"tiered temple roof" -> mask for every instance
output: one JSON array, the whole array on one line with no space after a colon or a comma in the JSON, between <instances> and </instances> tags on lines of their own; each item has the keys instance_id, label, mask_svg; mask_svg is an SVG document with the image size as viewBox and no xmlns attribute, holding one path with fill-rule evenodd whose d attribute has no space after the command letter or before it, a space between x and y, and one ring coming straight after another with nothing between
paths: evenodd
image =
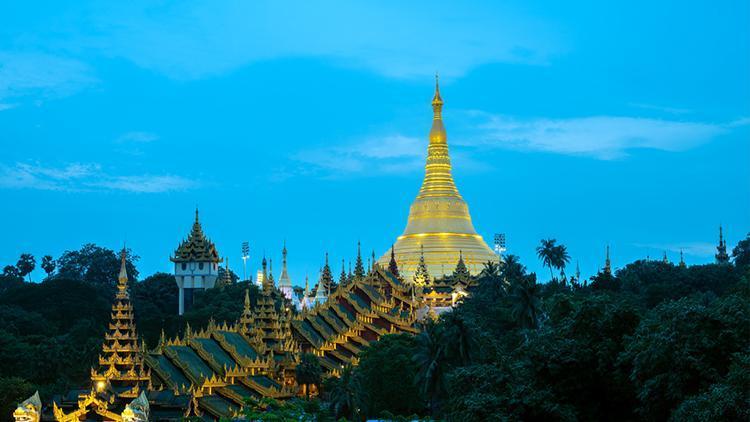
<instances>
[{"instance_id":1,"label":"tiered temple roof","mask_svg":"<svg viewBox=\"0 0 750 422\"><path fill-rule=\"evenodd\" d=\"M401 332L416 333L417 306L410 295L411 288L403 283L400 279L376 265L367 277L360 279L354 279L352 283L339 287L331 294L326 302L317 305L292 322L294 333L304 351L311 352L319 356L322 367L328 372L336 376L345 364L357 364L357 354L371 342L375 341L382 335Z\"/></svg>"},{"instance_id":2,"label":"tiered temple roof","mask_svg":"<svg viewBox=\"0 0 750 422\"><path fill-rule=\"evenodd\" d=\"M101 391L109 386L122 394L136 397L140 388L145 386L151 377L144 365L143 358L140 352L144 344L139 345L134 318L133 308L128 291L128 276L126 266L126 251L123 247L121 254L121 267L118 279L117 290L112 308L110 320L101 353L98 360L98 368L91 371L91 381L97 390Z\"/></svg>"},{"instance_id":3,"label":"tiered temple roof","mask_svg":"<svg viewBox=\"0 0 750 422\"><path fill-rule=\"evenodd\" d=\"M264 289L253 304L247 291L242 315L236 323L219 325L211 321L207 327L195 332L188 324L182 337L167 339L163 334L157 346L151 350L137 344L126 287L127 274L123 272L113 310L114 321L105 343L102 361L109 365L114 362L115 371L107 369L106 388L75 391L55 399L52 418L62 421L97 420L124 420L123 416L132 414L138 420L173 420L194 416L207 420L239 416L247 397L291 398L298 393L293 371L303 351L315 354L326 373L337 376L346 364L357 364L360 351L383 335L393 333L418 333L417 320L425 315L425 310L455 300L462 284L452 281L436 280L431 287L423 288L402 280L376 264L367 276L336 288L324 303L319 303L296 316L289 314L288 303L276 288ZM116 381L130 382L125 387L116 388ZM117 350L119 360L110 357Z\"/></svg>"},{"instance_id":4,"label":"tiered temple roof","mask_svg":"<svg viewBox=\"0 0 750 422\"><path fill-rule=\"evenodd\" d=\"M217 263L222 261L213 242L204 235L199 219L198 209L195 210L195 220L188 238L182 241L175 252L173 257L169 257L172 262L213 262Z\"/></svg>"}]
</instances>

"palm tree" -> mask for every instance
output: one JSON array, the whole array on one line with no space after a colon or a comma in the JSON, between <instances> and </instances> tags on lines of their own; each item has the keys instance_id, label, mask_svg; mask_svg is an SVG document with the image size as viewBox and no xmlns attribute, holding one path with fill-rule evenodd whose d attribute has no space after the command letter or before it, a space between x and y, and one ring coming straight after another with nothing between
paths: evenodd
<instances>
[{"instance_id":1,"label":"palm tree","mask_svg":"<svg viewBox=\"0 0 750 422\"><path fill-rule=\"evenodd\" d=\"M445 355L446 349L440 326L431 320L429 320L422 331L417 337L417 349L413 358L414 362L419 368L417 375L417 384L423 394L429 401L431 410L431 414L435 414L439 404L439 401L444 389Z\"/></svg>"},{"instance_id":2,"label":"palm tree","mask_svg":"<svg viewBox=\"0 0 750 422\"><path fill-rule=\"evenodd\" d=\"M537 327L541 310L541 302L539 296L539 287L533 275L517 282L513 285L512 292L512 297L514 302L513 307L513 315L521 327L533 329Z\"/></svg>"},{"instance_id":3,"label":"palm tree","mask_svg":"<svg viewBox=\"0 0 750 422\"><path fill-rule=\"evenodd\" d=\"M480 273L479 277L486 277L491 278L499 276L499 268L498 264L492 261L487 261L489 262L484 263L484 267Z\"/></svg>"},{"instance_id":4,"label":"palm tree","mask_svg":"<svg viewBox=\"0 0 750 422\"><path fill-rule=\"evenodd\" d=\"M500 275L503 279L507 286L511 281L519 279L525 275L526 270L525 266L522 265L518 256L510 254L505 256L503 261L500 266Z\"/></svg>"},{"instance_id":5,"label":"palm tree","mask_svg":"<svg viewBox=\"0 0 750 422\"><path fill-rule=\"evenodd\" d=\"M317 357L313 354L309 353L305 353L300 356L300 361L295 369L295 377L298 384L303 386L307 398L310 398L310 385L319 385L321 381L322 375L320 364Z\"/></svg>"},{"instance_id":6,"label":"palm tree","mask_svg":"<svg viewBox=\"0 0 750 422\"><path fill-rule=\"evenodd\" d=\"M443 317L443 326L445 327L444 336L446 344L447 357L455 358L454 362L456 362L462 366L467 365L471 362L471 356L473 341L470 330L463 317L455 311L447 312Z\"/></svg>"},{"instance_id":7,"label":"palm tree","mask_svg":"<svg viewBox=\"0 0 750 422\"><path fill-rule=\"evenodd\" d=\"M359 378L351 365L347 365L343 369L339 378L330 392L330 404L335 414L336 418L359 419L359 410L361 406L361 399L362 391Z\"/></svg>"},{"instance_id":8,"label":"palm tree","mask_svg":"<svg viewBox=\"0 0 750 422\"><path fill-rule=\"evenodd\" d=\"M556 252L556 248L557 248L555 239L542 239L540 245L536 249L538 256L542 262L543 266L550 268L551 279L555 279L552 270L554 266Z\"/></svg>"},{"instance_id":9,"label":"palm tree","mask_svg":"<svg viewBox=\"0 0 750 422\"><path fill-rule=\"evenodd\" d=\"M553 257L552 266L559 270L562 278L565 278L565 274L564 269L566 265L570 262L570 257L568 253L565 245L559 245L553 248Z\"/></svg>"}]
</instances>

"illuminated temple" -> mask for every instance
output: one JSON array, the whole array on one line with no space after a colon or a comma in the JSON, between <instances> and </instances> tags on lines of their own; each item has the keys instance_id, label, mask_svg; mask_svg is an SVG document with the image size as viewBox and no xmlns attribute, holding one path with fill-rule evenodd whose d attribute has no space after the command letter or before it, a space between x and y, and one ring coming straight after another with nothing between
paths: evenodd
<instances>
[{"instance_id":1,"label":"illuminated temple","mask_svg":"<svg viewBox=\"0 0 750 422\"><path fill-rule=\"evenodd\" d=\"M275 284L272 268L267 274L264 258L261 286L256 295L245 292L242 312L235 321L210 322L204 327L185 326L181 335L169 339L163 332L158 343L149 347L138 336L135 317L136 312L130 299L125 249L121 257L121 267L109 322L99 358L91 370L87 386L42 401L37 393L19 405L13 414L15 421L125 421L227 420L240 417L249 397L283 399L317 393L314 386L300 386L296 384L295 369L302 353L314 353L325 375L338 376L346 365L357 365L360 351L384 335L394 333L417 334L424 319L449 309L470 292L484 263L499 260L473 228L467 205L460 196L453 181L441 114L442 100L437 86L432 108L435 114L431 131L425 178L420 192L412 206L405 232L379 262L364 265L358 243L355 269L347 274L343 268L336 284L326 255L314 293L307 284L301 297L294 294L286 268L287 246L282 249L283 263L279 285ZM180 290L180 314L192 301L192 291L208 288L222 288L232 283L227 264L221 283L217 282L219 257L213 244L203 234L196 210L193 230L171 258Z\"/></svg>"},{"instance_id":2,"label":"illuminated temple","mask_svg":"<svg viewBox=\"0 0 750 422\"><path fill-rule=\"evenodd\" d=\"M474 228L467 204L459 193L452 176L446 131L443 124L442 113L443 101L440 95L439 86L436 79L435 95L432 101L433 121L430 132L424 179L420 191L411 206L405 230L392 247L399 268L406 279L415 275L423 255L428 273L431 277L440 277L448 274L453 270L461 255L466 266L471 274L477 275L488 261L497 262L499 258L487 245ZM388 250L378 261L382 266L387 266L392 252Z\"/></svg>"}]
</instances>

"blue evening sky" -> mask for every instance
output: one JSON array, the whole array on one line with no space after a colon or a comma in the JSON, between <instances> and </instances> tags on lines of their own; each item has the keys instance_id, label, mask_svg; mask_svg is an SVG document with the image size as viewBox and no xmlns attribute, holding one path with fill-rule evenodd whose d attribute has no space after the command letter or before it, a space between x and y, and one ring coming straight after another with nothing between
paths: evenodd
<instances>
[{"instance_id":1,"label":"blue evening sky","mask_svg":"<svg viewBox=\"0 0 750 422\"><path fill-rule=\"evenodd\" d=\"M251 270L256 271L264 250L279 271L282 242L286 239L293 282L301 285L307 272L313 280L328 250L336 273L342 259L354 258L358 238L365 252L383 253L404 229L409 206L420 186L431 114L434 72L439 71L456 184L469 204L476 228L491 243L493 232L507 233L509 253L518 254L530 270L541 271L534 249L542 238L555 237L566 246L585 277L603 265L605 245L610 243L615 267L645 256L679 259L680 248L689 264L712 261L720 222L732 246L750 230L750 5L748 1L501 2L324 2L190 1L64 2L6 1L0 8L0 264L14 263L21 252L56 255L90 242L117 249L125 241L140 257L141 274L172 270L168 257L190 229L196 204L200 208L204 228L235 271L241 274L240 245L245 239L251 243Z\"/></svg>"}]
</instances>

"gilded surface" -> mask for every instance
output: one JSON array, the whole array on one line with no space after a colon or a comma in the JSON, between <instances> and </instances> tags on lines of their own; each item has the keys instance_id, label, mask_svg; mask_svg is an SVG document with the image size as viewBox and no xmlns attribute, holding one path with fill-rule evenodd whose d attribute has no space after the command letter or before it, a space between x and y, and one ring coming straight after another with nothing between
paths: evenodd
<instances>
[{"instance_id":1,"label":"gilded surface","mask_svg":"<svg viewBox=\"0 0 750 422\"><path fill-rule=\"evenodd\" d=\"M433 122L429 135L429 141L424 180L415 200L411 206L406 228L393 247L398 267L405 279L410 280L419 264L421 252L423 247L425 261L430 275L435 278L453 272L462 253L464 263L471 274L477 274L487 261L498 261L498 257L476 232L466 203L459 193L452 176L447 137L442 118L443 101L436 80L436 91L432 102L433 112ZM387 251L379 260L380 264L386 266L390 259L391 251Z\"/></svg>"}]
</instances>

